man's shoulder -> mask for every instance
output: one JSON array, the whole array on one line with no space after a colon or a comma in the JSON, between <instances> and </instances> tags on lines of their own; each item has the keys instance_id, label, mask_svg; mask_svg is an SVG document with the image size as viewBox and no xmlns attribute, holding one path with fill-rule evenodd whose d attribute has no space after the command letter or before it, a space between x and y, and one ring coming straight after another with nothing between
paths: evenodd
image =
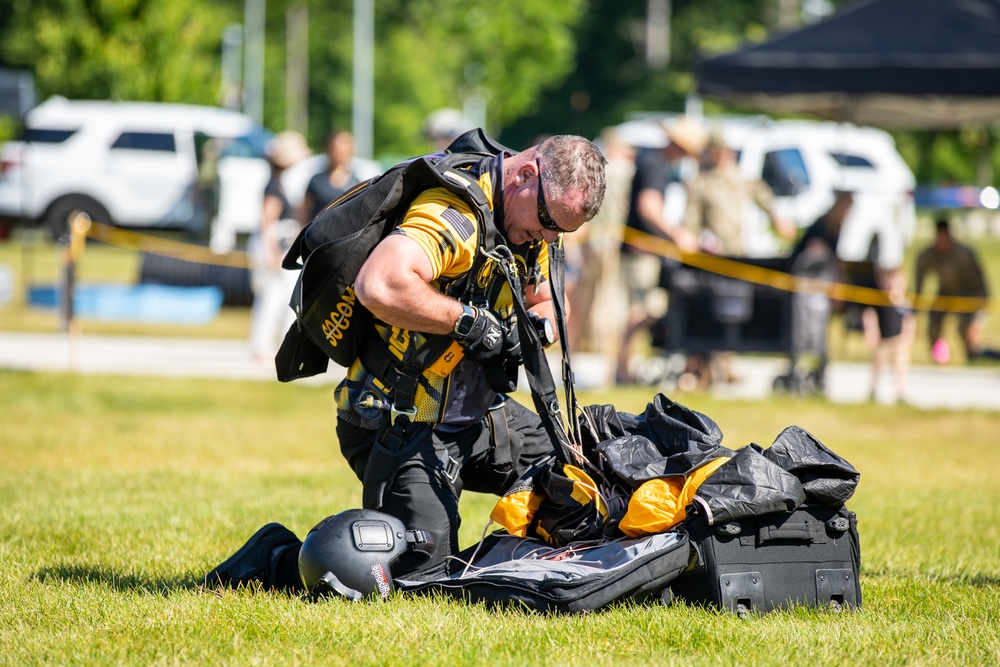
<instances>
[{"instance_id":1,"label":"man's shoulder","mask_svg":"<svg viewBox=\"0 0 1000 667\"><path fill-rule=\"evenodd\" d=\"M449 208L456 209L464 215L473 215L472 207L466 200L454 194L442 187L433 187L420 192L414 199L410 206L410 210L418 209L425 213L435 213L439 215Z\"/></svg>"},{"instance_id":2,"label":"man's shoulder","mask_svg":"<svg viewBox=\"0 0 1000 667\"><path fill-rule=\"evenodd\" d=\"M963 258L970 258L974 260L976 259L976 253L973 247L969 245L955 241L954 243L953 241L955 254L959 254L963 256Z\"/></svg>"}]
</instances>

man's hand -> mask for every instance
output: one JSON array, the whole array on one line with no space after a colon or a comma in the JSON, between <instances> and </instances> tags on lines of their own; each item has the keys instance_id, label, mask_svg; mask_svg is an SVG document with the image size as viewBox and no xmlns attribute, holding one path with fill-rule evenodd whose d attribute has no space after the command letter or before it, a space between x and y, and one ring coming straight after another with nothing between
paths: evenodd
<instances>
[{"instance_id":1,"label":"man's hand","mask_svg":"<svg viewBox=\"0 0 1000 667\"><path fill-rule=\"evenodd\" d=\"M475 316L471 328L467 334L453 334L465 350L465 357L473 361L484 362L499 357L504 350L506 335L503 327L494 313L488 309L480 308L474 308Z\"/></svg>"},{"instance_id":2,"label":"man's hand","mask_svg":"<svg viewBox=\"0 0 1000 667\"><path fill-rule=\"evenodd\" d=\"M519 335L516 326L512 326L509 330L501 324L496 315L491 310L480 308L472 308L474 315L471 326L466 334L460 333L453 334L465 351L465 357L482 365L488 385L496 392L503 393L514 391L517 387L518 368L521 360ZM467 323L460 318L456 325L456 330L463 330Z\"/></svg>"}]
</instances>

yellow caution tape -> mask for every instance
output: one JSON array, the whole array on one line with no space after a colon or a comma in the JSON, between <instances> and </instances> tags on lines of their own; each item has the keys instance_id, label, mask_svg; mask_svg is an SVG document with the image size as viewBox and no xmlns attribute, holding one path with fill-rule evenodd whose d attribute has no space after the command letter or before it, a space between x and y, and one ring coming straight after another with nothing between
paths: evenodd
<instances>
[{"instance_id":1,"label":"yellow caution tape","mask_svg":"<svg viewBox=\"0 0 1000 667\"><path fill-rule=\"evenodd\" d=\"M686 265L719 275L790 292L813 294L824 294L836 300L867 305L890 305L885 292L880 289L794 276L784 272L709 254L683 252L673 242L630 228L624 228L623 240L630 245L650 253L679 261ZM86 233L88 237L113 245L199 263L246 268L250 266L246 251L232 251L223 255L203 246L175 241L91 221ZM915 310L928 310L967 313L982 311L988 303L988 299L980 297L939 296L908 293L907 298Z\"/></svg>"},{"instance_id":2,"label":"yellow caution tape","mask_svg":"<svg viewBox=\"0 0 1000 667\"><path fill-rule=\"evenodd\" d=\"M803 278L779 271L709 254L683 252L673 242L630 228L625 228L623 241L630 245L650 253L679 261L686 265L719 275L790 292L813 294L824 294L836 300L874 306L891 305L885 292L880 289L814 279ZM977 312L987 307L988 299L980 297L948 297L907 293L907 299L915 310L928 310L966 313Z\"/></svg>"},{"instance_id":3,"label":"yellow caution tape","mask_svg":"<svg viewBox=\"0 0 1000 667\"><path fill-rule=\"evenodd\" d=\"M86 236L108 244L175 258L192 262L242 268L249 268L249 259L246 251L233 251L223 254L213 252L209 247L175 241L133 231L121 229L104 223L92 222Z\"/></svg>"}]
</instances>

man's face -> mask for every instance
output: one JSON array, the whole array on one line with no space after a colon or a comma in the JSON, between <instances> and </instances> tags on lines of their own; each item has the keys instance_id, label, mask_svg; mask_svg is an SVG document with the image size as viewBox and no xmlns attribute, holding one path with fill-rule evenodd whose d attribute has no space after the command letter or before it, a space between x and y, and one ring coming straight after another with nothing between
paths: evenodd
<instances>
[{"instance_id":1,"label":"man's face","mask_svg":"<svg viewBox=\"0 0 1000 667\"><path fill-rule=\"evenodd\" d=\"M545 191L543 166L538 159L521 166L514 178L514 182L506 186L504 208L505 233L512 244L519 245L537 239L543 239L549 243L554 243L562 232L569 233L577 230L586 222L579 210L580 195L576 193L564 193L563 197L557 199Z\"/></svg>"}]
</instances>

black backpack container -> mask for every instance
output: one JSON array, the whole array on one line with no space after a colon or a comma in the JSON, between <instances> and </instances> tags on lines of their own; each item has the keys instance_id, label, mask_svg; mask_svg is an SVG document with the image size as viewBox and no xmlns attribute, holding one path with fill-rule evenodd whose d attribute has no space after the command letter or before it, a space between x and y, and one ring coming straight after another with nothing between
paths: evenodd
<instances>
[{"instance_id":1,"label":"black backpack container","mask_svg":"<svg viewBox=\"0 0 1000 667\"><path fill-rule=\"evenodd\" d=\"M355 297L353 283L373 248L400 223L413 200L427 189L444 188L467 202L476 214L482 242L489 243L493 236L491 208L475 178L464 171L469 167L506 149L479 129L462 134L445 152L420 157L397 164L381 175L360 184L331 204L301 231L284 258L283 269L300 271L290 304L297 318L286 334L276 358L278 380L285 382L325 372L330 360L347 367L357 356L362 343L372 329L373 316Z\"/></svg>"},{"instance_id":2,"label":"black backpack container","mask_svg":"<svg viewBox=\"0 0 1000 667\"><path fill-rule=\"evenodd\" d=\"M565 547L554 547L536 539L515 537L502 532L495 533L443 563L395 578L395 585L405 593L441 593L470 602L505 607L523 607L538 611L573 613L596 610L619 601L659 601L662 594L669 596L668 584L689 566L691 551L687 534L681 529L642 537L577 543Z\"/></svg>"}]
</instances>

